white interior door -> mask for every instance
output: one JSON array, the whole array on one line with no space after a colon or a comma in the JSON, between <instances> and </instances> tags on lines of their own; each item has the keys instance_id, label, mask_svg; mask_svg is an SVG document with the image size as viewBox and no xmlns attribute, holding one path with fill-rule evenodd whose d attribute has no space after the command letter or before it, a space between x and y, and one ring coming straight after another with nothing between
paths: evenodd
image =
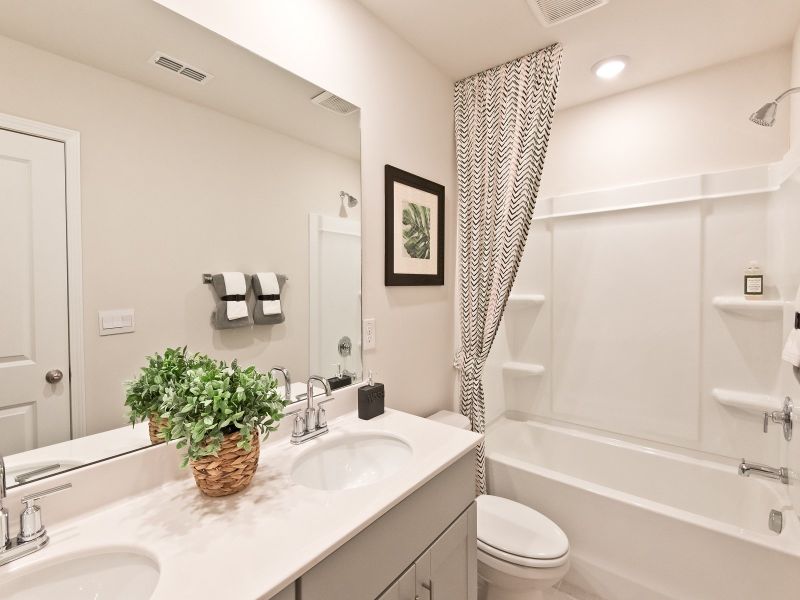
<instances>
[{"instance_id":1,"label":"white interior door","mask_svg":"<svg viewBox=\"0 0 800 600\"><path fill-rule=\"evenodd\" d=\"M70 439L69 356L67 274L65 162L64 143L0 129L0 286L0 453L6 455ZM60 372L64 375L59 382L47 382L48 371Z\"/></svg>"}]
</instances>

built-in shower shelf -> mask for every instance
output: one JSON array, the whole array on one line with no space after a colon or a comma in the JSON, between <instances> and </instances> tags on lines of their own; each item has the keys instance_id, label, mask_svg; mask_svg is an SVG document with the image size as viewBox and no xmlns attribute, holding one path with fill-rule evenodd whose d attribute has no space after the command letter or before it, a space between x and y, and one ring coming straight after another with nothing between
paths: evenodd
<instances>
[{"instance_id":1,"label":"built-in shower shelf","mask_svg":"<svg viewBox=\"0 0 800 600\"><path fill-rule=\"evenodd\" d=\"M502 364L502 369L504 373L517 376L540 376L544 374L545 370L544 366L537 364L521 362L507 362Z\"/></svg>"},{"instance_id":2,"label":"built-in shower shelf","mask_svg":"<svg viewBox=\"0 0 800 600\"><path fill-rule=\"evenodd\" d=\"M510 309L522 309L540 306L545 302L545 296L540 294L513 293L509 295L507 307Z\"/></svg>"},{"instance_id":3,"label":"built-in shower shelf","mask_svg":"<svg viewBox=\"0 0 800 600\"><path fill-rule=\"evenodd\" d=\"M725 406L755 413L762 413L765 411L771 411L780 410L783 404L781 399L773 396L724 389L714 388L712 391L712 396L716 401Z\"/></svg>"},{"instance_id":4,"label":"built-in shower shelf","mask_svg":"<svg viewBox=\"0 0 800 600\"><path fill-rule=\"evenodd\" d=\"M720 310L752 315L767 315L777 317L781 316L784 304L784 300L773 300L749 299L739 296L715 296L712 300L712 305Z\"/></svg>"}]
</instances>

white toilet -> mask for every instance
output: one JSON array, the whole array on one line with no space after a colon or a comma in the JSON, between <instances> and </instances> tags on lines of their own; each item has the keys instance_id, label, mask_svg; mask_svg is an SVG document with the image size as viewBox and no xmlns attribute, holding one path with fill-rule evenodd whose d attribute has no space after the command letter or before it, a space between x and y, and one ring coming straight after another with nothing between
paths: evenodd
<instances>
[{"instance_id":1,"label":"white toilet","mask_svg":"<svg viewBox=\"0 0 800 600\"><path fill-rule=\"evenodd\" d=\"M479 600L537 600L543 597L543 591L557 584L569 570L569 542L567 536L553 521L531 508L509 499L488 495L477 497L477 530L479 593ZM469 427L469 420L462 415L447 411L441 411L429 417L439 422L465 429Z\"/></svg>"}]
</instances>

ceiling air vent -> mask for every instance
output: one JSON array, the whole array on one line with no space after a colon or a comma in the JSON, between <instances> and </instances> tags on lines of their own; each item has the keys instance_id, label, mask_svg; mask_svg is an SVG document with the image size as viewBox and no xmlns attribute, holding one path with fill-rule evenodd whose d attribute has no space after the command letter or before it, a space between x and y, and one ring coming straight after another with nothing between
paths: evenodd
<instances>
[{"instance_id":1,"label":"ceiling air vent","mask_svg":"<svg viewBox=\"0 0 800 600\"><path fill-rule=\"evenodd\" d=\"M149 60L150 63L169 70L178 75L186 77L198 83L204 84L213 77L210 73L205 72L195 67L187 65L185 61L167 55L161 52L156 52Z\"/></svg>"},{"instance_id":2,"label":"ceiling air vent","mask_svg":"<svg viewBox=\"0 0 800 600\"><path fill-rule=\"evenodd\" d=\"M541 23L546 27L550 27L587 13L608 3L610 0L527 0L531 8Z\"/></svg>"},{"instance_id":3,"label":"ceiling air vent","mask_svg":"<svg viewBox=\"0 0 800 600\"><path fill-rule=\"evenodd\" d=\"M323 92L315 96L311 100L312 102L328 110L341 115L348 115L358 110L357 106L331 93L332 92L323 91Z\"/></svg>"}]
</instances>

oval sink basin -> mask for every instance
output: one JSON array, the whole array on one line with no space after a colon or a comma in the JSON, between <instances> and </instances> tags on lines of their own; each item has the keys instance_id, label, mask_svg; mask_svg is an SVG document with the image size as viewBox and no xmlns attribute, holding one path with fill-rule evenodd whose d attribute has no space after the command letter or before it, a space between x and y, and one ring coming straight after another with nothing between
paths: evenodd
<instances>
[{"instance_id":1,"label":"oval sink basin","mask_svg":"<svg viewBox=\"0 0 800 600\"><path fill-rule=\"evenodd\" d=\"M141 554L124 550L65 559L39 567L34 567L3 583L0 597L11 600L41 600L47 598L63 600L148 600L157 586L159 575L158 563Z\"/></svg>"},{"instance_id":2,"label":"oval sink basin","mask_svg":"<svg viewBox=\"0 0 800 600\"><path fill-rule=\"evenodd\" d=\"M294 481L306 487L330 491L350 489L374 484L396 473L411 457L412 449L406 442L397 437L381 433L369 434L365 433L325 440L299 457L292 467L292 477Z\"/></svg>"}]
</instances>

